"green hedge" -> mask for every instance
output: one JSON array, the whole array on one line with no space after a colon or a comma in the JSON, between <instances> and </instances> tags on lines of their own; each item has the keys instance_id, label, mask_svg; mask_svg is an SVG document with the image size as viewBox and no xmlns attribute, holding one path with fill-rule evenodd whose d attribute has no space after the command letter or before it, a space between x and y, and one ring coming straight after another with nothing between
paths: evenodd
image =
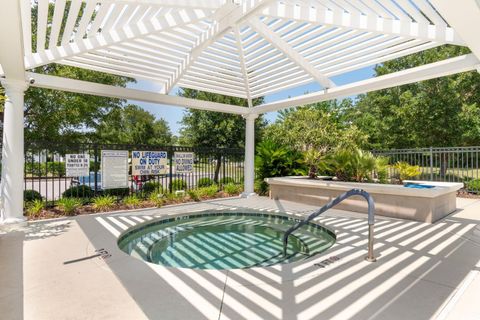
<instances>
[{"instance_id":1,"label":"green hedge","mask_svg":"<svg viewBox=\"0 0 480 320\"><path fill-rule=\"evenodd\" d=\"M181 179L173 179L171 183L168 185L171 187L172 191L182 190L186 190L187 188L187 183L185 180Z\"/></svg>"},{"instance_id":2,"label":"green hedge","mask_svg":"<svg viewBox=\"0 0 480 320\"><path fill-rule=\"evenodd\" d=\"M103 195L119 197L123 197L122 198L127 196L131 193L130 192L129 188L116 188L114 189L108 189L103 191Z\"/></svg>"},{"instance_id":3,"label":"green hedge","mask_svg":"<svg viewBox=\"0 0 480 320\"><path fill-rule=\"evenodd\" d=\"M29 162L25 162L25 171L27 175L36 176L47 176L45 175L64 177L66 173L65 164L64 162L51 162L43 163L33 162L35 163Z\"/></svg>"},{"instance_id":4,"label":"green hedge","mask_svg":"<svg viewBox=\"0 0 480 320\"><path fill-rule=\"evenodd\" d=\"M62 197L65 198L90 198L94 196L94 191L88 186L84 185L80 185L78 186L74 186L69 188L62 193Z\"/></svg>"},{"instance_id":5,"label":"green hedge","mask_svg":"<svg viewBox=\"0 0 480 320\"><path fill-rule=\"evenodd\" d=\"M24 200L24 201L29 202L31 202L37 200L42 200L42 196L41 195L38 191L32 190L24 190L23 194Z\"/></svg>"},{"instance_id":6,"label":"green hedge","mask_svg":"<svg viewBox=\"0 0 480 320\"><path fill-rule=\"evenodd\" d=\"M211 178L205 177L204 178L200 178L197 183L197 187L201 188L202 187L206 187L210 186L214 184L214 182Z\"/></svg>"},{"instance_id":7,"label":"green hedge","mask_svg":"<svg viewBox=\"0 0 480 320\"><path fill-rule=\"evenodd\" d=\"M226 184L233 183L234 185L235 181L232 177L228 177L228 176L226 177L222 177L220 180L220 184L224 184L222 185Z\"/></svg>"},{"instance_id":8,"label":"green hedge","mask_svg":"<svg viewBox=\"0 0 480 320\"><path fill-rule=\"evenodd\" d=\"M162 192L163 190L162 184L158 182L154 181L149 181L145 183L144 183L142 187L142 192L149 194L155 192Z\"/></svg>"}]
</instances>

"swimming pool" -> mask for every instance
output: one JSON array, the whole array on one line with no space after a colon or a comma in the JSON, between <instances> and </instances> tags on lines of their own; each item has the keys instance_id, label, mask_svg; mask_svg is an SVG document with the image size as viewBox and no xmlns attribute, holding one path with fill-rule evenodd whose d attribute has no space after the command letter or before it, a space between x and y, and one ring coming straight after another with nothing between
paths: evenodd
<instances>
[{"instance_id":1,"label":"swimming pool","mask_svg":"<svg viewBox=\"0 0 480 320\"><path fill-rule=\"evenodd\" d=\"M208 212L200 214L196 214L160 219L132 228L120 236L118 243L121 250L134 257L149 262L169 267L200 269L233 269L265 266L302 260L324 251L331 247L335 241L334 233L322 226L315 223L311 223L299 229L289 239L286 257L282 253L282 238L286 230L299 220L283 215L259 213L229 212Z\"/></svg>"}]
</instances>

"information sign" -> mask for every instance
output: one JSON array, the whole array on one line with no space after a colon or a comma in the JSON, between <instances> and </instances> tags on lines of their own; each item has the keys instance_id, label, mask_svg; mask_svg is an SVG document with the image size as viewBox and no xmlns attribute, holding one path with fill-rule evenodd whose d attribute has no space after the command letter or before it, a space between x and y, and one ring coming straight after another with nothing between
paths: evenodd
<instances>
[{"instance_id":1,"label":"information sign","mask_svg":"<svg viewBox=\"0 0 480 320\"><path fill-rule=\"evenodd\" d=\"M159 175L167 173L167 164L168 160L166 151L132 151L132 175Z\"/></svg>"},{"instance_id":2,"label":"information sign","mask_svg":"<svg viewBox=\"0 0 480 320\"><path fill-rule=\"evenodd\" d=\"M190 152L175 152L174 156L175 166L175 173L192 173L193 171L194 159L194 153Z\"/></svg>"},{"instance_id":3,"label":"information sign","mask_svg":"<svg viewBox=\"0 0 480 320\"><path fill-rule=\"evenodd\" d=\"M103 189L124 188L128 188L128 151L122 150L102 150L101 153L101 184Z\"/></svg>"},{"instance_id":4,"label":"information sign","mask_svg":"<svg viewBox=\"0 0 480 320\"><path fill-rule=\"evenodd\" d=\"M89 168L90 160L88 154L65 154L66 177L74 177L89 176Z\"/></svg>"}]
</instances>

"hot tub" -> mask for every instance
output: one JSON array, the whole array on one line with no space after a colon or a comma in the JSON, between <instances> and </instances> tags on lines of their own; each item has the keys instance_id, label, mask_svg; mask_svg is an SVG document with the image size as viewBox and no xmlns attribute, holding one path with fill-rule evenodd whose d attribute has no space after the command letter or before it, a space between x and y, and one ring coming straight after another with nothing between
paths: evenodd
<instances>
[{"instance_id":1,"label":"hot tub","mask_svg":"<svg viewBox=\"0 0 480 320\"><path fill-rule=\"evenodd\" d=\"M456 191L463 187L463 183L456 183L425 181L404 181L404 185L347 182L316 180L304 177L280 177L265 179L270 186L271 198L287 200L320 206L325 204L344 192L354 188L366 190L373 198L375 202L375 215L432 223L448 215L456 210ZM367 203L361 197L352 197L334 208L363 213L367 213Z\"/></svg>"},{"instance_id":2,"label":"hot tub","mask_svg":"<svg viewBox=\"0 0 480 320\"><path fill-rule=\"evenodd\" d=\"M326 250L334 244L336 238L333 232L318 224L312 222L295 231L289 238L286 255L283 254L283 245L282 240L286 230L300 220L284 214L273 214L261 212L219 212L215 211L192 214L154 220L131 228L119 237L118 244L120 249L133 257L152 263L167 267L201 269L232 269L256 267L266 267L277 264L288 263L303 260Z\"/></svg>"}]
</instances>

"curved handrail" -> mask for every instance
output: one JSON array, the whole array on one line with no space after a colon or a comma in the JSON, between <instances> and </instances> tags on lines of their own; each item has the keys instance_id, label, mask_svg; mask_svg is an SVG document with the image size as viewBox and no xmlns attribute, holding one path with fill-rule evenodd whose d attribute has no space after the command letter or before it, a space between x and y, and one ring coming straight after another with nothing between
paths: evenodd
<instances>
[{"instance_id":1,"label":"curved handrail","mask_svg":"<svg viewBox=\"0 0 480 320\"><path fill-rule=\"evenodd\" d=\"M351 189L332 200L328 203L323 206L319 209L311 214L305 219L299 222L287 230L284 235L283 240L283 253L285 257L286 255L288 242L288 238L290 234L302 226L308 223L315 218L329 209L337 205L344 200L352 196L359 195L366 199L368 204L368 223L369 227L368 250L368 254L366 258L367 261L372 262L376 261L373 254L373 237L374 215L375 207L373 199L369 193L361 189Z\"/></svg>"}]
</instances>

